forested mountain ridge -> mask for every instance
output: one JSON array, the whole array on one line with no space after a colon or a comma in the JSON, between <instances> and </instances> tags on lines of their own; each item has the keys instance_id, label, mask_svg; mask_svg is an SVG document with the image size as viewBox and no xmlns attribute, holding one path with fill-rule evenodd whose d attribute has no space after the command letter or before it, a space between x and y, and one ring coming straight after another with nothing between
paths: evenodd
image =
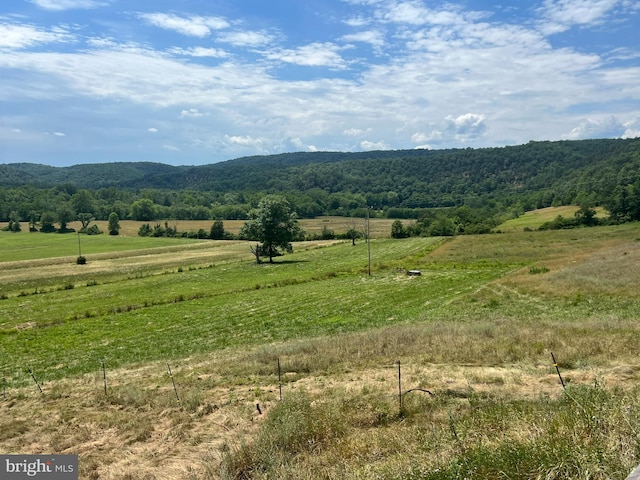
<instances>
[{"instance_id":1,"label":"forested mountain ridge","mask_svg":"<svg viewBox=\"0 0 640 480\"><path fill-rule=\"evenodd\" d=\"M5 186L12 187L26 185L42 187L48 187L68 183L80 188L96 189L109 187L138 189L139 188L173 188L167 185L173 175L180 172L181 167L174 167L160 163L144 162L115 162L100 164L83 164L66 167L55 167L39 164L19 163L0 165L0 187Z\"/></svg>"},{"instance_id":2,"label":"forested mountain ridge","mask_svg":"<svg viewBox=\"0 0 640 480\"><path fill-rule=\"evenodd\" d=\"M373 151L352 153L332 152L304 152L242 158L203 166L171 166L152 162L91 164L60 167L22 163L0 165L0 218L6 218L13 209L23 218L30 212L38 213L48 206L55 210L60 201L80 204L77 191L83 190L97 219L115 211L123 218L133 218L130 206L139 199L152 200L159 218L242 218L264 193L281 193L287 196L300 216L328 214L352 214L368 205L389 216L417 216L414 210L460 206L523 211L551 205L584 203L629 209L628 199L637 197L640 210L640 138L532 142L517 146L474 149Z\"/></svg>"},{"instance_id":3,"label":"forested mountain ridge","mask_svg":"<svg viewBox=\"0 0 640 480\"><path fill-rule=\"evenodd\" d=\"M110 187L129 189L149 188L230 191L265 190L286 191L318 188L332 192L375 193L416 188L427 195L431 192L441 195L484 194L497 190L536 190L556 186L565 188L586 174L601 169L608 170L612 163L620 169L635 159L640 151L640 139L604 139L575 141L533 142L518 146L475 149L377 151L352 153L330 152L310 152L248 157L202 166L172 166L150 162L87 164L62 167L23 163L0 165L0 186L14 187L24 185L49 187L70 182L78 188L96 189Z\"/></svg>"}]
</instances>

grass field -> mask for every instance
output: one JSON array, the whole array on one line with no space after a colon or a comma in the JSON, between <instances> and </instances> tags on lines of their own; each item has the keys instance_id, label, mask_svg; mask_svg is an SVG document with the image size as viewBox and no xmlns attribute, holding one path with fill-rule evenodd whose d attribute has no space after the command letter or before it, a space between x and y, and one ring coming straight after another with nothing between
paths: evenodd
<instances>
[{"instance_id":1,"label":"grass field","mask_svg":"<svg viewBox=\"0 0 640 480\"><path fill-rule=\"evenodd\" d=\"M352 227L363 232L365 228L365 219L348 217L325 216L312 219L300 219L299 222L302 229L308 234L320 233L325 227L333 231L337 234L343 233ZM196 232L201 229L209 233L213 220L192 221L182 220L166 220L169 226L177 228L181 232ZM371 238L389 237L394 219L371 218L369 226ZM119 222L121 226L120 234L124 236L136 236L141 225L148 222L152 227L157 223L164 225L165 220L146 222L124 220ZM224 220L224 229L237 236L245 220ZM104 221L94 222L102 231L107 232L108 222ZM70 227L77 229L81 228L81 224L77 222L71 222ZM409 225L413 220L404 220L405 225Z\"/></svg>"},{"instance_id":2,"label":"grass field","mask_svg":"<svg viewBox=\"0 0 640 480\"><path fill-rule=\"evenodd\" d=\"M0 402L0 450L15 453L77 453L80 457L80 479L336 478L357 479L545 478L623 479L640 460L639 343L640 224L560 231L534 231L541 217L532 219L500 234L449 238L373 239L370 245L372 270L368 276L368 248L364 242L304 242L274 264L254 265L247 243L100 236L86 237L87 265L76 265L73 248L49 235L0 233L4 254L0 276L0 372L3 381ZM551 358L553 352L567 388L563 390ZM401 392L413 391L398 397L398 361L401 366ZM170 364L176 384L175 392L166 365ZM21 249L17 237L30 238ZM415 268L421 276L406 275Z\"/></svg>"}]
</instances>

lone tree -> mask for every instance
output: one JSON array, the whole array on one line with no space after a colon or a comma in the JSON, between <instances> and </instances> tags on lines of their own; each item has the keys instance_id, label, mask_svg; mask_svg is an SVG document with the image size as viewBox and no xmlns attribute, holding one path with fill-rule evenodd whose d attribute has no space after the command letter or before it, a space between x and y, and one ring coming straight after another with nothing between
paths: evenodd
<instances>
[{"instance_id":1,"label":"lone tree","mask_svg":"<svg viewBox=\"0 0 640 480\"><path fill-rule=\"evenodd\" d=\"M8 226L4 229L7 231L16 232L20 232L21 230L20 219L19 213L16 211L11 211L9 217L9 221Z\"/></svg>"},{"instance_id":2,"label":"lone tree","mask_svg":"<svg viewBox=\"0 0 640 480\"><path fill-rule=\"evenodd\" d=\"M111 212L108 218L108 227L109 235L118 235L120 230L119 217L117 213L115 212Z\"/></svg>"},{"instance_id":3,"label":"lone tree","mask_svg":"<svg viewBox=\"0 0 640 480\"><path fill-rule=\"evenodd\" d=\"M291 242L303 238L303 233L294 214L291 210L290 204L284 197L277 195L267 195L261 199L257 208L249 211L249 219L242 227L240 233L241 238L260 242L253 251L259 264L260 256L269 256L269 262L273 264L273 257L280 254L278 249L292 251Z\"/></svg>"},{"instance_id":4,"label":"lone tree","mask_svg":"<svg viewBox=\"0 0 640 480\"><path fill-rule=\"evenodd\" d=\"M92 213L86 212L82 212L77 214L77 219L81 222L82 226L80 232L87 233L88 227L91 222L95 220L95 218Z\"/></svg>"},{"instance_id":5,"label":"lone tree","mask_svg":"<svg viewBox=\"0 0 640 480\"><path fill-rule=\"evenodd\" d=\"M209 238L215 240L221 240L225 238L225 233L224 224L222 220L215 220L212 225L210 231Z\"/></svg>"}]
</instances>

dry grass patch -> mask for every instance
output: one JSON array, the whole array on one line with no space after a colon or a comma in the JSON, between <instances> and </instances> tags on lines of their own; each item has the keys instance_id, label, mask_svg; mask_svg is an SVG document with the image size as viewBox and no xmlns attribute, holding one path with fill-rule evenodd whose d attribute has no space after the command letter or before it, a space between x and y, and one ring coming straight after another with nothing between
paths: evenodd
<instances>
[{"instance_id":1,"label":"dry grass patch","mask_svg":"<svg viewBox=\"0 0 640 480\"><path fill-rule=\"evenodd\" d=\"M300 219L299 222L303 230L308 234L321 233L324 227L338 234L344 233L351 228L361 231L365 230L365 218L325 216L311 219ZM201 229L209 233L214 220L169 220L145 221L121 220L119 223L121 227L120 235L127 236L137 236L140 228L144 223L153 226L159 224L163 226L167 223L169 227L174 228L181 232L196 232ZM370 218L370 234L372 238L386 238L390 237L393 219ZM223 220L225 230L237 236L246 220ZM104 233L108 232L108 222L99 220L91 223L97 225ZM69 227L78 230L83 226L78 222L70 222ZM415 220L403 220L406 227ZM4 225L0 222L0 228Z\"/></svg>"},{"instance_id":2,"label":"dry grass patch","mask_svg":"<svg viewBox=\"0 0 640 480\"><path fill-rule=\"evenodd\" d=\"M472 326L460 329L452 325L448 328L409 326L239 350L231 350L171 362L181 403L177 402L165 363L159 362L107 371L108 394L104 396L101 372L44 384L44 397L33 387L8 390L6 401L0 402L1 431L0 446L6 452L79 453L82 478L212 479L217 478L244 478L237 472L251 472L248 478L370 478L375 475L390 479L412 468L417 458L422 468L437 469L460 453L460 448L451 432L451 417L464 448L472 448L481 438L484 446L497 446L506 439L525 439L540 434L518 410L518 405L536 405L541 398L558 403L564 394L546 349L537 360L487 365L486 348L496 348L491 335L471 336ZM593 385L596 381L611 387L638 382L640 366L623 366L604 363L597 369L563 365L564 379L571 385ZM404 395L403 412L399 412L397 362L401 358L403 391L419 388L434 392L434 397L418 390ZM479 347L458 357L472 363L456 361L454 352L480 342ZM279 400L277 360L281 359L283 404ZM484 405L496 410L492 417L488 411L477 417ZM511 408L506 418L501 408ZM433 358L450 358L436 363Z\"/></svg>"}]
</instances>

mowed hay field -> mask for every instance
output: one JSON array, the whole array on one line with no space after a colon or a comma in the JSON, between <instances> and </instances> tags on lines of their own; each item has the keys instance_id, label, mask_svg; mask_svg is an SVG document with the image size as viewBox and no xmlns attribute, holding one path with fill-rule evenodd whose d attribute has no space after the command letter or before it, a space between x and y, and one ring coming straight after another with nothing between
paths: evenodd
<instances>
[{"instance_id":1,"label":"mowed hay field","mask_svg":"<svg viewBox=\"0 0 640 480\"><path fill-rule=\"evenodd\" d=\"M326 216L312 219L299 219L300 227L308 234L321 233L324 227L338 234L344 233L351 228L364 232L366 227L365 218ZM181 232L196 232L201 229L208 233L213 225L213 220L163 220L147 222L128 220L123 220L119 222L121 226L121 235L130 236L136 236L141 225L147 223L152 226L159 224L164 226L165 222L171 227ZM381 238L390 236L393 219L371 218L369 223L370 237L375 238ZM237 236L246 220L223 220L225 230ZM108 222L104 221L93 222L103 231L108 232ZM77 229L81 228L81 224L77 222L72 222L69 227ZM404 225L408 225L415 220L403 220Z\"/></svg>"},{"instance_id":2,"label":"mowed hay field","mask_svg":"<svg viewBox=\"0 0 640 480\"><path fill-rule=\"evenodd\" d=\"M101 242L114 241L114 248L86 245L88 265L76 265L74 253L43 258L37 242L51 242L48 235L21 233L25 241L21 261L2 261L0 313L0 450L9 453L72 453L80 456L80 479L336 478L355 479L545 478L623 479L640 460L639 328L640 224L622 226L542 232L517 229L500 234L446 238L373 239L370 244L335 241L301 243L273 264L255 265L246 242L221 242L178 239L145 239L102 236ZM14 234L0 232L0 244L19 252ZM421 276L406 275L416 268Z\"/></svg>"}]
</instances>

